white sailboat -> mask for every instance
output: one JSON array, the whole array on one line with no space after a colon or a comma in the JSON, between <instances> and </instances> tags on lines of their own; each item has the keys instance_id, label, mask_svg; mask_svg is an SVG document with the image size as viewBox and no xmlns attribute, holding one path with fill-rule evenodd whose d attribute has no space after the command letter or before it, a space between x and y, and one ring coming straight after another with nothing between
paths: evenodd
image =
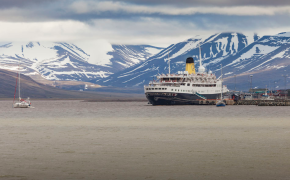
<instances>
[{"instance_id":1,"label":"white sailboat","mask_svg":"<svg viewBox=\"0 0 290 180\"><path fill-rule=\"evenodd\" d=\"M15 99L16 90L16 86L15 89L14 97L13 106L15 108L30 108L31 106L30 99L29 97L25 100L21 98L20 91L20 79L21 81L20 74L20 70L18 67L18 78L17 77L16 82L17 80L18 79L18 87L19 101L14 103ZM17 87L17 82L16 84Z\"/></svg>"},{"instance_id":2,"label":"white sailboat","mask_svg":"<svg viewBox=\"0 0 290 180\"><path fill-rule=\"evenodd\" d=\"M222 70L222 63L221 65L221 97L220 102L219 100L216 104L216 107L225 107L226 105L223 100L223 87L222 80L223 82L222 75L223 77Z\"/></svg>"}]
</instances>

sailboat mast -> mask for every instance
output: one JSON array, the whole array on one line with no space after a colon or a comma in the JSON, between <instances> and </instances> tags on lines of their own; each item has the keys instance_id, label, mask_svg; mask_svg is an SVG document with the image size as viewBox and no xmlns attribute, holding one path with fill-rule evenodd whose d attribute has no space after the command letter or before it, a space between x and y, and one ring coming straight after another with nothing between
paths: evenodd
<instances>
[{"instance_id":1,"label":"sailboat mast","mask_svg":"<svg viewBox=\"0 0 290 180\"><path fill-rule=\"evenodd\" d=\"M19 78L18 83L19 97L19 101L21 99L20 94L20 63L19 61L18 72L18 78Z\"/></svg>"},{"instance_id":2,"label":"sailboat mast","mask_svg":"<svg viewBox=\"0 0 290 180\"><path fill-rule=\"evenodd\" d=\"M223 82L222 84L223 80L223 76L222 69L222 63L221 66L221 101L223 98L222 99L223 95Z\"/></svg>"}]
</instances>

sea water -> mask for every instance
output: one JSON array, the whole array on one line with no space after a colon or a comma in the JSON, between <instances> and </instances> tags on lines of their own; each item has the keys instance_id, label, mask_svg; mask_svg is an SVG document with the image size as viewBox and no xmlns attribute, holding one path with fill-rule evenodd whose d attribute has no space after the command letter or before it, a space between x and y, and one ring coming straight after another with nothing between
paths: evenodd
<instances>
[{"instance_id":1,"label":"sea water","mask_svg":"<svg viewBox=\"0 0 290 180\"><path fill-rule=\"evenodd\" d=\"M13 109L11 101L0 101L0 179L130 179L134 180L143 179L248 179L290 179L290 107L229 106L218 108L214 106L153 106L143 102L108 102L54 101L50 101L32 101L33 109Z\"/></svg>"}]
</instances>

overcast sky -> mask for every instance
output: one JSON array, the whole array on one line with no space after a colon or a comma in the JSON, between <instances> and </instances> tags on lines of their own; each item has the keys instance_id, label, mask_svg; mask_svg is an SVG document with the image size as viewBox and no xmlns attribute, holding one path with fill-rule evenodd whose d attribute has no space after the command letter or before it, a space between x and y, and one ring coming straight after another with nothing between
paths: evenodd
<instances>
[{"instance_id":1,"label":"overcast sky","mask_svg":"<svg viewBox=\"0 0 290 180\"><path fill-rule=\"evenodd\" d=\"M234 32L257 33L261 35L268 34L275 34L286 31L290 31L290 0L176 0L113 0L109 1L95 0L0 0L0 42L23 41L62 41L71 42L101 40L106 40L111 43L126 44L149 44L163 46L182 41L197 35L203 35L221 32Z\"/></svg>"}]
</instances>

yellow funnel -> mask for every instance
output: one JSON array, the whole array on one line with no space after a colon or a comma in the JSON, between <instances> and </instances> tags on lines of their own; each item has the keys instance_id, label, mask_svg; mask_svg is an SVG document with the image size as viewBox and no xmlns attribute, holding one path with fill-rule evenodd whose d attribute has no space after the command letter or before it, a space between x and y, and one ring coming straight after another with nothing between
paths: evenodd
<instances>
[{"instance_id":1,"label":"yellow funnel","mask_svg":"<svg viewBox=\"0 0 290 180\"><path fill-rule=\"evenodd\" d=\"M192 57L188 57L186 60L186 67L185 71L188 71L189 74L195 74L195 72L194 59Z\"/></svg>"}]
</instances>

